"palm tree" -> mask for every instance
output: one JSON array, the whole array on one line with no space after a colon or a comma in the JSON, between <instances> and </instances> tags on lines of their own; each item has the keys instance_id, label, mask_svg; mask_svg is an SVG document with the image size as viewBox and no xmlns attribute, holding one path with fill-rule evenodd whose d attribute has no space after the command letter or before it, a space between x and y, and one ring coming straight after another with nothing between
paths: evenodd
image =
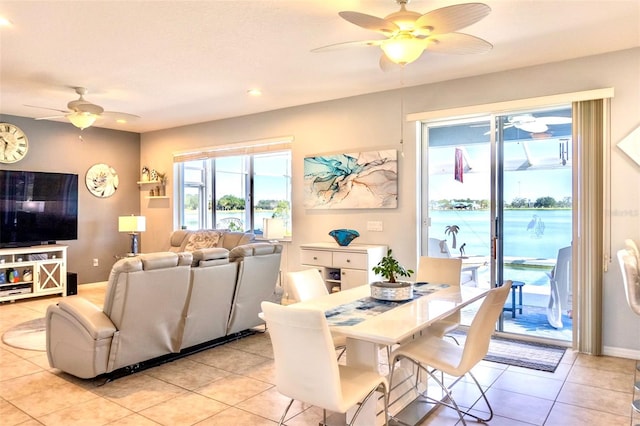
<instances>
[{"instance_id":1,"label":"palm tree","mask_svg":"<svg viewBox=\"0 0 640 426\"><path fill-rule=\"evenodd\" d=\"M459 226L455 225L450 225L452 226L446 226L445 231L445 235L450 234L448 235L452 235L452 248L455 249L457 244L456 237L456 236L460 229Z\"/></svg>"}]
</instances>

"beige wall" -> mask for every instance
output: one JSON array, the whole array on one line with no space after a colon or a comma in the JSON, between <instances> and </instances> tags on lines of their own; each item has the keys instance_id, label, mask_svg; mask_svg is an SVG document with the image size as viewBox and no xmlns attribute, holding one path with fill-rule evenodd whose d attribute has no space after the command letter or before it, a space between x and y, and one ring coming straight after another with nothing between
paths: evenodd
<instances>
[{"instance_id":1,"label":"beige wall","mask_svg":"<svg viewBox=\"0 0 640 426\"><path fill-rule=\"evenodd\" d=\"M9 165L1 164L2 169L73 173L78 175L79 208L78 217L78 240L59 242L68 245L68 271L78 273L78 283L86 283L106 280L115 260L114 255L127 253L129 245L129 238L127 234L119 234L117 228L118 216L139 213L138 188L136 182L139 178L140 134L96 128L91 128L81 131L70 124L4 115L0 115L0 121L13 123L24 130L29 140L29 150L26 157L17 163ZM90 193L85 184L85 175L88 169L96 163L105 163L113 167L118 174L120 184L115 194L108 198L97 198ZM99 267L93 267L93 258L99 259ZM82 134L84 142L78 138Z\"/></svg>"},{"instance_id":2,"label":"beige wall","mask_svg":"<svg viewBox=\"0 0 640 426\"><path fill-rule=\"evenodd\" d=\"M299 244L331 240L327 233L331 228L346 227L356 229L362 234L357 243L388 244L406 266L415 267L419 232L417 221L416 133L414 124L404 126L404 157L399 157L399 208L385 209L330 211L305 210L302 206L302 177L303 158L309 154L390 148L400 149L400 100L403 93L405 113L420 112L609 87L615 87L615 97L612 102L612 213L612 243L614 251L621 247L625 237L640 239L640 169L614 144L640 124L640 48L632 50L422 86L343 99L231 119L205 123L143 134L141 138L141 163L169 172L170 186L168 193L172 194L173 175L171 161L172 152L190 148L290 135L295 138L293 145L293 240L289 248L287 263L292 271L299 268ZM610 272L605 273L604 318L604 345L621 355L626 351L640 351L640 320L627 309L621 309L625 304L618 265L612 262ZM143 235L144 247L155 250L165 248L168 235L173 228L173 201L162 206L145 199L141 193L141 210L150 220L149 231ZM366 230L366 221L383 221L384 232L370 232Z\"/></svg>"}]
</instances>

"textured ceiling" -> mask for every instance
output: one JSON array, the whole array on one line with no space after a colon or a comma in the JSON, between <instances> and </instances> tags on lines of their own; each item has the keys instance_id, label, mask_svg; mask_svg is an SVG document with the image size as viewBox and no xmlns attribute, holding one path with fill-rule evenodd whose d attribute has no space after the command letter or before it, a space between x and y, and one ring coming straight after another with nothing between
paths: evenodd
<instances>
[{"instance_id":1,"label":"textured ceiling","mask_svg":"<svg viewBox=\"0 0 640 426\"><path fill-rule=\"evenodd\" d=\"M65 110L67 102L77 98L72 86L88 87L87 99L109 110L134 114L142 117L123 126L103 119L96 126L139 132L144 132L368 93L523 67L640 46L640 0L487 0L492 12L481 21L461 31L489 40L495 47L487 54L462 56L427 53L400 72L383 73L378 67L379 49L375 47L356 47L319 53L309 52L314 48L340 42L376 38L374 34L338 17L339 10L352 10L383 17L399 9L393 0L125 1L20 1L0 1L0 14L12 21L13 26L0 30L0 113L36 118L50 116L52 111L24 106L32 105ZM460 1L413 0L407 8L422 13ZM250 97L245 92L254 86L263 90L263 97Z\"/></svg>"}]
</instances>

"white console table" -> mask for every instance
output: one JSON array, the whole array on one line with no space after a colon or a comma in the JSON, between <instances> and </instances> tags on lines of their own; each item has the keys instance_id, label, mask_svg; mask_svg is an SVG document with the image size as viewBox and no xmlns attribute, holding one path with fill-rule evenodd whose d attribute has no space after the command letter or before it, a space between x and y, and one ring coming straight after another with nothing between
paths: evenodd
<instances>
[{"instance_id":1,"label":"white console table","mask_svg":"<svg viewBox=\"0 0 640 426\"><path fill-rule=\"evenodd\" d=\"M8 248L0 249L0 274L4 275L5 279L0 281L0 302L56 294L66 295L67 265L66 261L67 255L67 246L53 244L27 247ZM17 282L8 282L8 272L12 270L17 271L18 278ZM31 279L24 280L26 271L31 271Z\"/></svg>"},{"instance_id":2,"label":"white console table","mask_svg":"<svg viewBox=\"0 0 640 426\"><path fill-rule=\"evenodd\" d=\"M324 279L329 292L349 289L358 286L380 280L381 278L372 272L372 268L387 254L387 246L379 245L351 244L347 246L340 246L336 243L313 243L301 245L301 265L306 266L317 267Z\"/></svg>"}]
</instances>

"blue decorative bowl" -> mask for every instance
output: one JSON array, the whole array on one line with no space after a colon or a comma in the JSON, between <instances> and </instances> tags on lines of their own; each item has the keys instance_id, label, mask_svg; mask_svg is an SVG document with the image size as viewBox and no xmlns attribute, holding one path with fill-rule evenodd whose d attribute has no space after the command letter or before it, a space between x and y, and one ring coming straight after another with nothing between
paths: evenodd
<instances>
[{"instance_id":1,"label":"blue decorative bowl","mask_svg":"<svg viewBox=\"0 0 640 426\"><path fill-rule=\"evenodd\" d=\"M356 238L360 236L360 235L357 231L349 229L336 229L329 232L329 235L333 237L337 243L341 246L347 246Z\"/></svg>"}]
</instances>

